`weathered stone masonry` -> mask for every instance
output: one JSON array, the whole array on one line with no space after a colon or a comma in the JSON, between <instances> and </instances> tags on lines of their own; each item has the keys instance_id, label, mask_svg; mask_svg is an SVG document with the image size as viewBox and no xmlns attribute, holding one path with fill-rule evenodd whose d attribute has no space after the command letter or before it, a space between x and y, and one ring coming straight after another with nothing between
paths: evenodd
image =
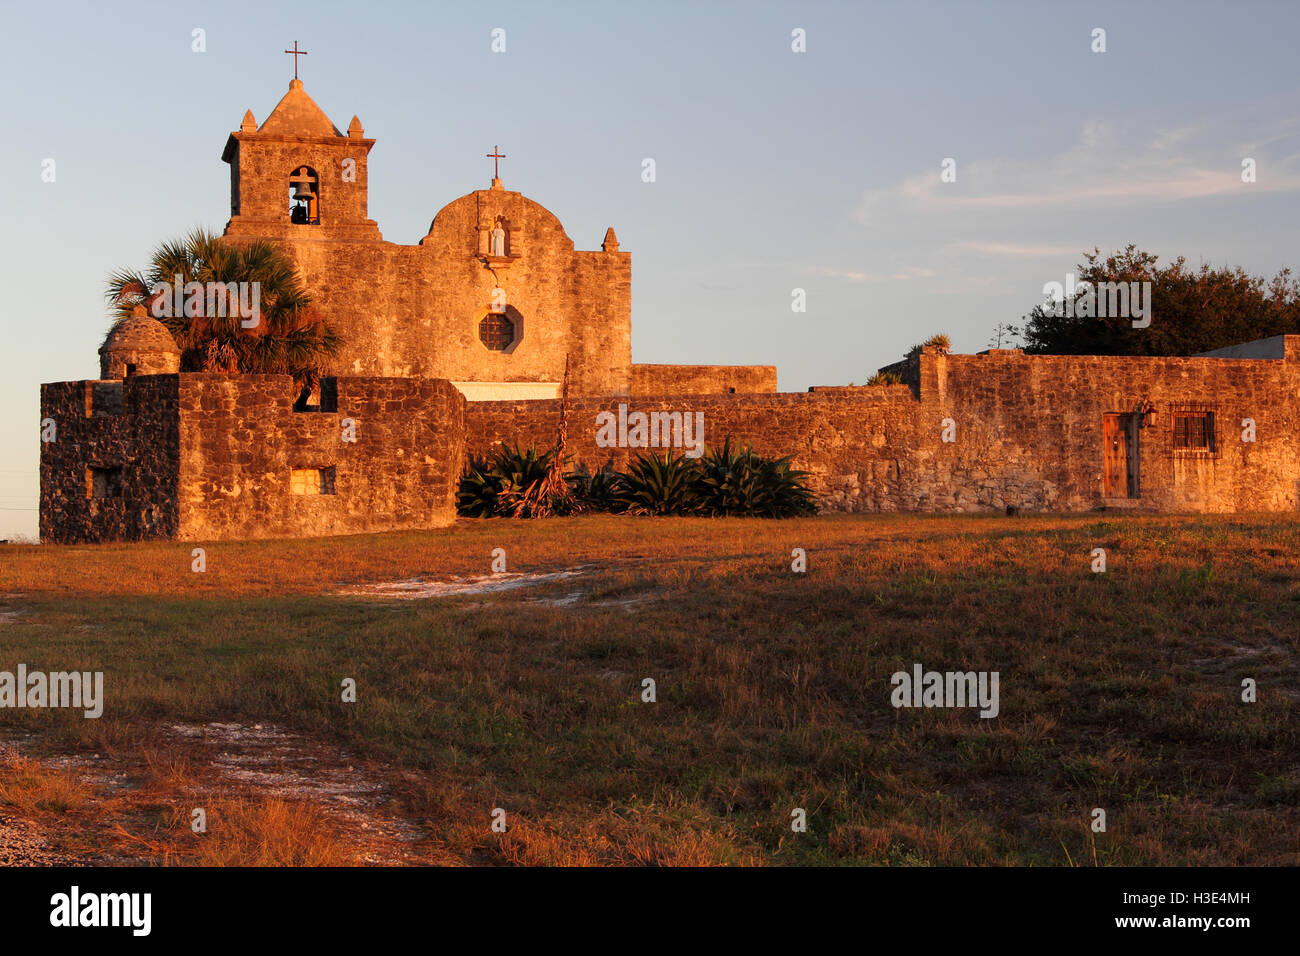
<instances>
[{"instance_id":1,"label":"weathered stone masonry","mask_svg":"<svg viewBox=\"0 0 1300 956\"><path fill-rule=\"evenodd\" d=\"M446 381L417 379L338 378L336 411L293 411L297 390L288 376L188 374L132 377L123 382L68 382L42 386L42 417L54 420L58 440L42 444L41 534L44 542L63 542L173 538L195 540L326 535L444 526L455 520L455 487L463 462L463 396ZM345 441L349 418L356 441ZM292 487L297 471L302 487Z\"/></svg>"},{"instance_id":2,"label":"weathered stone masonry","mask_svg":"<svg viewBox=\"0 0 1300 956\"><path fill-rule=\"evenodd\" d=\"M626 401L630 411L703 411L706 442L716 446L728 435L769 455L794 455L796 466L811 473L810 481L824 509L852 511L1001 511L1009 506L1029 510L1081 511L1102 507L1211 512L1296 510L1300 485L1300 407L1300 336L1286 336L1284 359L1027 356L1016 350L953 356L928 348L910 360L912 385L824 388L806 393L653 397L572 401L568 441L576 462L623 467L635 449L605 449L595 445L595 416ZM559 402L473 402L467 409L468 451L479 455L502 443L549 447L554 441ZM1145 400L1155 412L1136 430L1136 494L1105 492L1105 415L1134 415ZM1214 414L1215 451L1175 451L1173 415L1186 407ZM1256 442L1241 441L1243 419L1255 420ZM951 418L956 441L943 442L943 420Z\"/></svg>"}]
</instances>

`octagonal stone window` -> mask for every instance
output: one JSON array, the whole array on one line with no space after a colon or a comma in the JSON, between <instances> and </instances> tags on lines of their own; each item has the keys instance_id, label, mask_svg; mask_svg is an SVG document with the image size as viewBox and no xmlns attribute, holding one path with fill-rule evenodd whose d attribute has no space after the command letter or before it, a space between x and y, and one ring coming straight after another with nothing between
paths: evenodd
<instances>
[{"instance_id":1,"label":"octagonal stone window","mask_svg":"<svg viewBox=\"0 0 1300 956\"><path fill-rule=\"evenodd\" d=\"M479 338L490 351L508 351L518 338L518 331L515 323L508 314L490 313L479 322Z\"/></svg>"}]
</instances>

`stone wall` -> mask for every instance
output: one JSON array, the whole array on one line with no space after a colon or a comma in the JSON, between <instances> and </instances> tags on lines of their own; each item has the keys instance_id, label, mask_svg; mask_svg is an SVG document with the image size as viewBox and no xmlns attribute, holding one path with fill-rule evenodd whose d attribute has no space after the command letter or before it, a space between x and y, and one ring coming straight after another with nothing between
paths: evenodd
<instances>
[{"instance_id":1,"label":"stone wall","mask_svg":"<svg viewBox=\"0 0 1300 956\"><path fill-rule=\"evenodd\" d=\"M42 418L55 421L57 441L42 445L41 535L49 543L164 538L195 540L329 535L445 526L455 520L455 490L464 455L463 396L446 380L347 378L336 379L337 411L293 411L298 392L289 376L188 374L132 377L124 382L73 382L42 385ZM293 471L326 470L325 494L293 494ZM344 441L347 418L355 428L355 442Z\"/></svg>"},{"instance_id":2,"label":"stone wall","mask_svg":"<svg viewBox=\"0 0 1300 956\"><path fill-rule=\"evenodd\" d=\"M1102 503L1103 414L1132 412L1144 401L1154 405L1155 417L1139 432L1141 507L1164 511L1226 512L1296 510L1300 469L1300 402L1300 337L1288 336L1283 360L1070 356L1025 356L1017 350L978 355L945 355L928 349L921 357L921 403L932 408L926 427L933 430L933 417L953 417L961 440L936 452L966 466L967 483L992 489L1012 475L1020 476L1015 492L1032 491L1043 507L1080 511ZM1214 412L1217 450L1213 456L1174 450L1173 413L1178 406L1198 406ZM1255 421L1256 442L1241 441L1243 419Z\"/></svg>"},{"instance_id":3,"label":"stone wall","mask_svg":"<svg viewBox=\"0 0 1300 956\"><path fill-rule=\"evenodd\" d=\"M183 375L180 392L180 458L179 537L189 540L327 535L446 526L455 519L455 491L463 457L463 397L446 381L418 379L337 378L337 411L293 411L297 391L288 376ZM292 494L290 477L295 469L332 469L333 494ZM347 418L355 425L355 442L344 441Z\"/></svg>"},{"instance_id":4,"label":"stone wall","mask_svg":"<svg viewBox=\"0 0 1300 956\"><path fill-rule=\"evenodd\" d=\"M630 393L635 396L662 396L671 395L775 393L777 389L777 372L775 366L749 366L633 364L631 368L631 382Z\"/></svg>"},{"instance_id":5,"label":"stone wall","mask_svg":"<svg viewBox=\"0 0 1300 956\"><path fill-rule=\"evenodd\" d=\"M133 376L124 382L77 381L41 385L42 432L47 434L52 421L54 442L41 441L40 533L43 543L91 542L175 537L178 527L177 495L179 454L178 375ZM100 471L101 495L95 496L95 470ZM117 471L116 480L107 473Z\"/></svg>"},{"instance_id":6,"label":"stone wall","mask_svg":"<svg viewBox=\"0 0 1300 956\"><path fill-rule=\"evenodd\" d=\"M625 401L628 411L703 411L706 443L719 444L728 435L769 455L793 455L825 509L856 511L1000 511L1009 506L1027 510L1081 511L1105 506L1204 512L1295 510L1300 504L1300 400L1300 337L1287 337L1286 360L1026 356L1018 351L953 356L928 348L915 358L918 385L824 388L811 392L750 395L638 397ZM474 403L467 408L467 450L479 455L502 442L552 446L559 413L559 401ZM1140 497L1130 499L1107 498L1103 492L1103 415L1134 412L1144 400L1155 406L1155 417L1139 433ZM619 409L616 400L572 400L568 437L571 453L590 467L624 466L633 449L596 447L596 414ZM1212 455L1174 451L1172 412L1182 405L1197 405L1215 412L1217 451ZM1241 442L1243 418L1256 423L1256 442ZM944 419L953 420L955 442L943 442Z\"/></svg>"},{"instance_id":7,"label":"stone wall","mask_svg":"<svg viewBox=\"0 0 1300 956\"><path fill-rule=\"evenodd\" d=\"M570 455L592 467L624 467L637 449L597 445L598 416L656 412L703 416L703 439L716 447L728 436L769 456L793 455L824 509L854 511L1082 511L1105 506L1192 512L1293 511L1300 507L1300 336L1286 336L1280 359L1025 356L1016 350L953 356L928 348L915 358L916 386L835 387L800 393L571 398L568 437ZM336 380L337 410L294 412L296 392L288 376L137 375L122 382L77 382L42 385L42 419L54 424L56 440L42 444L41 531L49 543L175 537L190 540L335 534L442 526L454 520L455 487L466 453L480 455L503 443L552 447L560 414L559 400L467 403L448 380L343 378ZM1104 495L1104 415L1136 413L1146 407L1154 413L1136 433L1139 494ZM1214 414L1214 451L1190 452L1174 448L1174 412L1190 406ZM329 474L325 494L293 494L293 471ZM343 441L346 418L356 425L356 443ZM1255 441L1241 440L1246 419L1253 421Z\"/></svg>"}]
</instances>

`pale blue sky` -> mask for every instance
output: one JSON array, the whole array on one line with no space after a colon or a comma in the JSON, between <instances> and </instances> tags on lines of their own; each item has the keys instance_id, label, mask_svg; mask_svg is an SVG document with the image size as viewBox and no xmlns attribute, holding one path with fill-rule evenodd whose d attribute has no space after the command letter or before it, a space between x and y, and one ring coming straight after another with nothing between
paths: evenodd
<instances>
[{"instance_id":1,"label":"pale blue sky","mask_svg":"<svg viewBox=\"0 0 1300 956\"><path fill-rule=\"evenodd\" d=\"M228 215L228 172L220 151L247 108L263 121L292 78L292 58L279 52L299 40L305 88L341 129L357 113L372 138L370 210L389 242L416 243L444 204L490 180L489 148L501 144L503 180L555 212L579 248L597 248L609 224L633 257L633 355L636 362L775 363L783 390L861 381L928 333L947 331L959 352L984 349L997 322L1017 320L1095 244L1107 250L1132 241L1162 256L1240 265L1263 274L1294 264L1300 161L1300 81L1294 68L1300 13L1295 3L646 3L392 4L376 3L4 3L5 144L0 155L0 256L10 294L0 400L0 537L36 534L39 383L97 376L97 349L108 321L101 290L109 270L142 263L155 243L199 226L222 230ZM1240 182L1242 158L1257 159L1258 183ZM791 313L791 289L807 289L808 313ZM957 159L957 183L939 182L944 157ZM1092 28L1106 29L1107 53L1090 52ZM490 52L492 28L506 29L506 54ZM807 53L791 52L791 29L807 30ZM642 158L656 159L657 183L641 182ZM206 53L190 52L194 27L206 30ZM41 182L43 159L56 160L56 183Z\"/></svg>"}]
</instances>

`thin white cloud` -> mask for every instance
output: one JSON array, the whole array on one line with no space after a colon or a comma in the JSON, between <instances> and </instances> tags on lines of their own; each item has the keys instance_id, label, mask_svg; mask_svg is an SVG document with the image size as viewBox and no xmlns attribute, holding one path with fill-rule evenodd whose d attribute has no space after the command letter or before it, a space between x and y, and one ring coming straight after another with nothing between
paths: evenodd
<instances>
[{"instance_id":1,"label":"thin white cloud","mask_svg":"<svg viewBox=\"0 0 1300 956\"><path fill-rule=\"evenodd\" d=\"M897 272L887 273L872 273L818 266L808 266L803 269L803 273L830 278L842 279L851 282L871 282L908 281L935 276L934 270L922 267L911 267Z\"/></svg>"},{"instance_id":2,"label":"thin white cloud","mask_svg":"<svg viewBox=\"0 0 1300 956\"><path fill-rule=\"evenodd\" d=\"M949 244L948 249L955 251L974 252L989 255L1019 257L1055 257L1077 255L1083 247L1051 246L1032 244L968 241L962 241Z\"/></svg>"},{"instance_id":3,"label":"thin white cloud","mask_svg":"<svg viewBox=\"0 0 1300 956\"><path fill-rule=\"evenodd\" d=\"M1002 158L964 162L957 156L957 183L942 183L937 159L933 170L909 176L895 186L864 192L856 214L860 222L890 222L904 209L909 212L966 210L981 211L1054 206L1063 207L1112 202L1128 205L1206 198L1221 195L1300 191L1300 170L1290 158L1269 161L1270 174L1251 184L1242 183L1239 160L1225 161L1222 146L1206 123L1153 131L1123 129L1103 121L1086 121L1074 146L1053 156L1029 160ZM1270 133L1282 133L1290 127L1290 120L1275 125ZM1268 158L1255 156L1262 166Z\"/></svg>"}]
</instances>

